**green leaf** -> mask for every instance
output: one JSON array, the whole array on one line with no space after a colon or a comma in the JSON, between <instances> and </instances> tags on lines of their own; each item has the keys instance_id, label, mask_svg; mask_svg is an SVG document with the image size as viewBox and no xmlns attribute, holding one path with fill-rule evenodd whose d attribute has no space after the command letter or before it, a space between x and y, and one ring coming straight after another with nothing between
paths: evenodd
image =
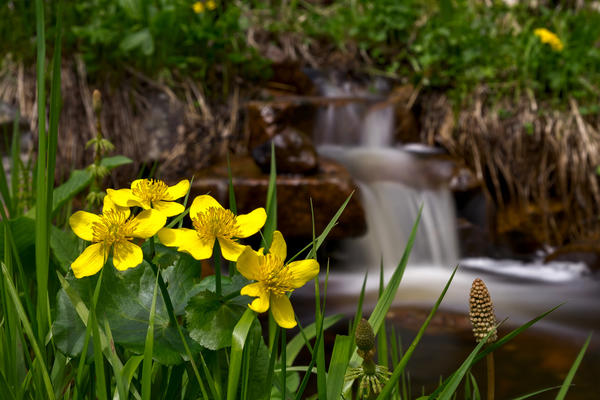
<instances>
[{"instance_id":1,"label":"green leaf","mask_svg":"<svg viewBox=\"0 0 600 400\"><path fill-rule=\"evenodd\" d=\"M148 327L148 317L151 307L152 297L156 276L150 266L144 261L140 266L123 272L116 271L110 261L105 265L104 278L97 308L98 315L106 317L111 327L114 341L135 352L143 353ZM54 340L60 350L72 356L81 354L85 332L84 324L75 311L73 304L63 289L57 294L57 314L53 327ZM184 349L176 327L169 324L169 318L162 297L158 297L156 307L154 337L154 359L166 365L178 364L183 361ZM175 315L182 315L190 298L197 293L197 263L189 260L189 256L182 254L177 266L172 265L163 270L163 276L167 282L167 289L174 302ZM94 277L77 279L70 276L66 280L85 303L89 304L89 283ZM192 341L191 351L196 354L201 348ZM93 349L89 348L90 355Z\"/></svg>"},{"instance_id":2,"label":"green leaf","mask_svg":"<svg viewBox=\"0 0 600 400\"><path fill-rule=\"evenodd\" d=\"M136 49L140 49L142 53L147 56L152 55L154 51L154 42L151 33L147 27L141 30L130 34L125 37L120 43L119 48L126 53Z\"/></svg>"},{"instance_id":3,"label":"green leaf","mask_svg":"<svg viewBox=\"0 0 600 400\"><path fill-rule=\"evenodd\" d=\"M35 265L35 222L33 219L23 216L21 216L8 221L18 254L24 267L28 268L25 273L32 272ZM0 243L4 243L6 239L4 229L0 229ZM0 260L5 258L4 250L5 251L3 244L0 248Z\"/></svg>"},{"instance_id":4,"label":"green leaf","mask_svg":"<svg viewBox=\"0 0 600 400\"><path fill-rule=\"evenodd\" d=\"M231 346L231 336L237 322L244 312L246 307L230 302L223 302L217 294L207 290L196 295L190 300L186 309L186 319L190 332L190 336L199 344L211 350L216 350Z\"/></svg>"},{"instance_id":5,"label":"green leaf","mask_svg":"<svg viewBox=\"0 0 600 400\"><path fill-rule=\"evenodd\" d=\"M52 225L51 228L50 245L55 258L61 268L62 267L63 271L68 271L72 262L79 256L79 240L75 234L70 229L66 231L58 228Z\"/></svg>"}]
</instances>

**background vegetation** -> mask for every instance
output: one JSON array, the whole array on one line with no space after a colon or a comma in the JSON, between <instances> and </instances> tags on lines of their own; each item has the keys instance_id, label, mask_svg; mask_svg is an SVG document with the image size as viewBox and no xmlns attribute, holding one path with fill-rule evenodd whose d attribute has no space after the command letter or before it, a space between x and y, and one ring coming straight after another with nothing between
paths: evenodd
<instances>
[{"instance_id":1,"label":"background vegetation","mask_svg":"<svg viewBox=\"0 0 600 400\"><path fill-rule=\"evenodd\" d=\"M216 9L195 13L191 0L86 0L80 1L64 0L64 47L66 56L80 55L93 75L111 76L123 69L134 68L169 82L175 76L190 76L203 80L218 78L226 82L238 77L248 81L268 76L267 61L260 55L268 44L287 34L293 34L296 42L307 47L317 60L323 59L323 43L334 44L338 52L349 53L359 60L363 70L404 79L416 84L450 91L463 100L478 84L487 84L499 95L529 91L554 98L559 105L569 96L585 100L586 105L594 104L600 92L596 84L600 77L600 14L592 1L578 8L565 3L539 2L534 8L529 1L509 6L502 1L454 0L429 1L361 0L339 0L331 2L258 0L244 1L216 1ZM0 8L0 33L4 39L0 45L0 57L9 54L30 64L34 59L34 9L31 0L10 1ZM556 34L564 45L563 51L555 51L532 33L538 28L545 28ZM48 1L46 7L50 22L54 20L55 1ZM247 40L249 34L262 33L263 40L251 43Z\"/></svg>"}]
</instances>

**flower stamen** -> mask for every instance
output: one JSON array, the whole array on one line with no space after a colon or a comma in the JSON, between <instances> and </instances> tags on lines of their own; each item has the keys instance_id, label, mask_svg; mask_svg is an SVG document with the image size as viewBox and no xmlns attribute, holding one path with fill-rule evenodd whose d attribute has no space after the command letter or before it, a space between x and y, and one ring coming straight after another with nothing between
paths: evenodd
<instances>
[{"instance_id":1,"label":"flower stamen","mask_svg":"<svg viewBox=\"0 0 600 400\"><path fill-rule=\"evenodd\" d=\"M105 244L105 246L109 247L118 242L131 240L136 224L132 219L128 219L128 215L122 211L108 210L100 216L100 221L93 223L92 227L93 235L93 242L101 242Z\"/></svg>"},{"instance_id":2,"label":"flower stamen","mask_svg":"<svg viewBox=\"0 0 600 400\"><path fill-rule=\"evenodd\" d=\"M214 207L209 207L205 212L199 213L194 217L191 218L195 229L201 241L211 241L217 238L230 239L241 236L241 232L236 220L235 216L230 210Z\"/></svg>"},{"instance_id":3,"label":"flower stamen","mask_svg":"<svg viewBox=\"0 0 600 400\"><path fill-rule=\"evenodd\" d=\"M134 183L132 186L131 191L133 195L139 198L152 203L158 201L162 200L165 198L168 187L164 182L160 180L150 179L145 179Z\"/></svg>"}]
</instances>

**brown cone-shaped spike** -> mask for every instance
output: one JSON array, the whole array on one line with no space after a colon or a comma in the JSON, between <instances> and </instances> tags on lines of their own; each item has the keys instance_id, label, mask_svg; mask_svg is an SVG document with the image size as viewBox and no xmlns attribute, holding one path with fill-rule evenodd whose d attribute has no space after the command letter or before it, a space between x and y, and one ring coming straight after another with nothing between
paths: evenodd
<instances>
[{"instance_id":1,"label":"brown cone-shaped spike","mask_svg":"<svg viewBox=\"0 0 600 400\"><path fill-rule=\"evenodd\" d=\"M375 344L375 335L372 328L367 320L363 318L358 324L356 330L355 339L357 347L361 350L366 352L374 348Z\"/></svg>"},{"instance_id":2,"label":"brown cone-shaped spike","mask_svg":"<svg viewBox=\"0 0 600 400\"><path fill-rule=\"evenodd\" d=\"M473 281L470 293L470 311L469 315L471 323L473 327L473 331L476 341L482 341L492 329L495 329L496 325L496 320L494 312L494 308L488 289L482 280L478 278ZM497 340L497 335L495 331L488 339L487 343L491 343Z\"/></svg>"}]
</instances>

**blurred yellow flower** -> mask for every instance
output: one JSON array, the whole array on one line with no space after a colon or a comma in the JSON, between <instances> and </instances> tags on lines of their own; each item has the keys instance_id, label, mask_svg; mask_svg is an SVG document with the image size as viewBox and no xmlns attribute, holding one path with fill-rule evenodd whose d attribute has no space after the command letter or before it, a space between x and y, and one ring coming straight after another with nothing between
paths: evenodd
<instances>
[{"instance_id":1,"label":"blurred yellow flower","mask_svg":"<svg viewBox=\"0 0 600 400\"><path fill-rule=\"evenodd\" d=\"M213 10L217 8L217 3L213 0L209 0L205 2L203 2L199 1L195 2L192 6L194 12L197 14L203 13L206 10Z\"/></svg>"},{"instance_id":2,"label":"blurred yellow flower","mask_svg":"<svg viewBox=\"0 0 600 400\"><path fill-rule=\"evenodd\" d=\"M118 189L120 190L107 189L107 194L116 205L123 207L132 207L137 206L146 210L152 208L162 212L168 217L180 214L185 210L184 206L173 201L186 195L190 185L188 180L183 180L175 185L170 187L160 180L148 179L139 179L132 182L131 189Z\"/></svg>"},{"instance_id":3,"label":"blurred yellow flower","mask_svg":"<svg viewBox=\"0 0 600 400\"><path fill-rule=\"evenodd\" d=\"M116 269L121 271L138 266L143 260L142 250L139 246L130 242L134 238L149 238L156 234L166 223L166 216L161 212L151 209L142 211L135 218L130 218L130 212L129 208L117 206L108 195L104 199L102 214L98 215L83 211L78 211L70 217L69 223L74 233L84 240L92 242L71 265L75 277L80 278L96 274L105 264L112 248L113 252L113 263Z\"/></svg>"},{"instance_id":4,"label":"blurred yellow flower","mask_svg":"<svg viewBox=\"0 0 600 400\"><path fill-rule=\"evenodd\" d=\"M237 270L248 279L258 281L245 286L241 290L239 294L256 297L248 307L258 313L266 312L270 307L276 323L283 328L293 328L297 324L292 306L287 294L297 288L301 287L318 274L319 270L319 263L313 259L292 262L288 264L284 264L287 254L287 247L282 235L278 230L273 233L273 240L268 254L264 255L262 251L256 252L248 246L239 257L237 261Z\"/></svg>"},{"instance_id":5,"label":"blurred yellow flower","mask_svg":"<svg viewBox=\"0 0 600 400\"><path fill-rule=\"evenodd\" d=\"M534 35L536 35L540 40L543 43L549 44L554 51L563 51L564 45L558 36L552 32L544 28L538 28L534 30Z\"/></svg>"},{"instance_id":6,"label":"blurred yellow flower","mask_svg":"<svg viewBox=\"0 0 600 400\"><path fill-rule=\"evenodd\" d=\"M197 14L203 13L205 11L205 7L203 2L197 1L199 2L196 2L192 5L193 11Z\"/></svg>"},{"instance_id":7,"label":"blurred yellow flower","mask_svg":"<svg viewBox=\"0 0 600 400\"><path fill-rule=\"evenodd\" d=\"M237 243L236 238L245 238L257 233L266 221L266 213L264 208L258 208L247 214L235 216L231 211L223 208L215 199L208 195L202 195L195 198L190 208L190 216L194 229L183 228L175 229L164 228L158 232L158 237L164 245L174 247L193 256L197 260L207 259L211 257L215 240L218 240L224 258L231 261L236 261L246 246Z\"/></svg>"}]
</instances>

